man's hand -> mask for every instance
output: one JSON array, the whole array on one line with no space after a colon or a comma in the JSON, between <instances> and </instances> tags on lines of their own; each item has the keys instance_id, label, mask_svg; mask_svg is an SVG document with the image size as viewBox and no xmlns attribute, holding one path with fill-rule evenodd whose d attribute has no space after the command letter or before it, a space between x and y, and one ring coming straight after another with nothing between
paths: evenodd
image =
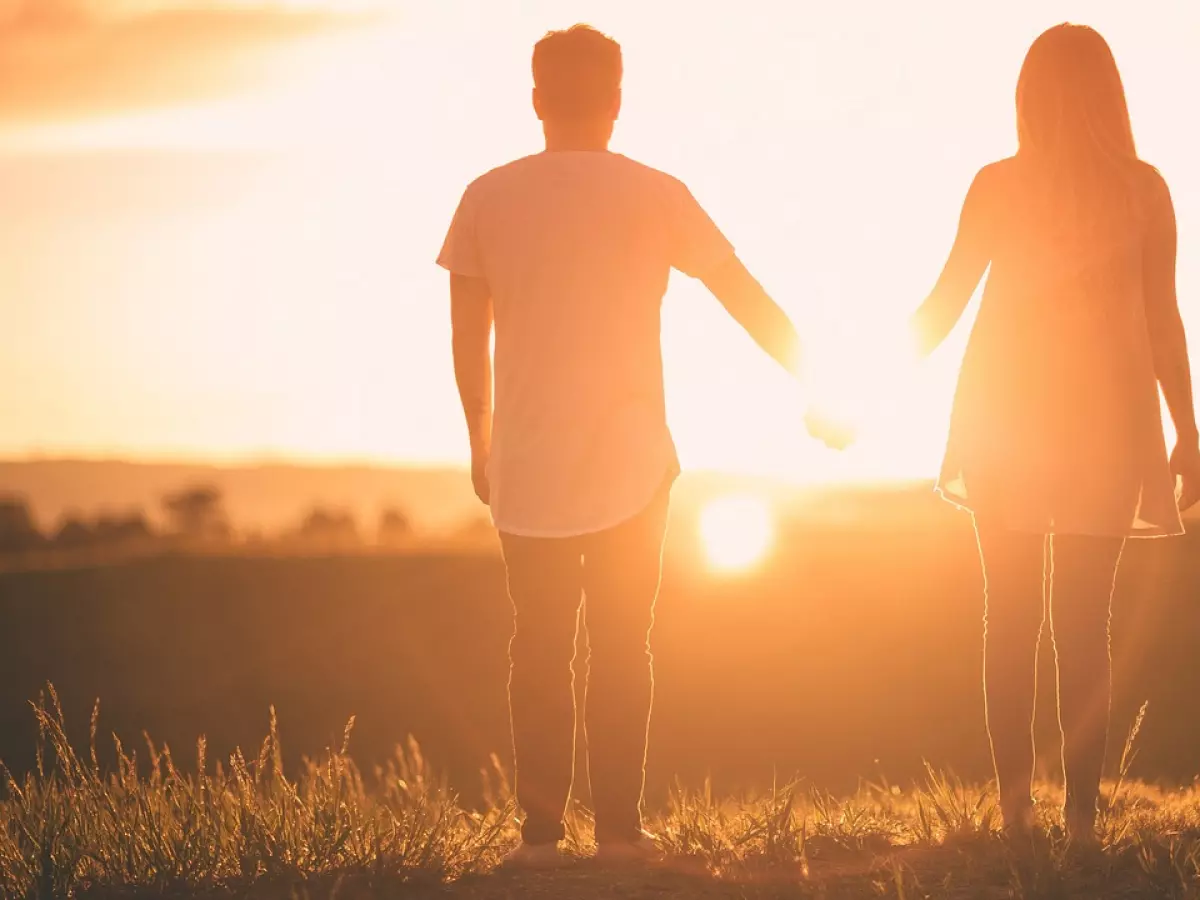
<instances>
[{"instance_id":1,"label":"man's hand","mask_svg":"<svg viewBox=\"0 0 1200 900\"><path fill-rule=\"evenodd\" d=\"M1200 442L1192 441L1181 441L1176 446L1170 460L1172 474L1179 478L1181 482L1178 498L1180 511L1186 511L1200 502Z\"/></svg>"},{"instance_id":2,"label":"man's hand","mask_svg":"<svg viewBox=\"0 0 1200 900\"><path fill-rule=\"evenodd\" d=\"M456 380L465 415L471 449L472 462L471 471L475 493L486 506L490 501L490 490L486 472L490 455L493 411L491 340L493 321L493 306L489 287L484 279L451 275L451 305L454 365Z\"/></svg>"},{"instance_id":3,"label":"man's hand","mask_svg":"<svg viewBox=\"0 0 1200 900\"><path fill-rule=\"evenodd\" d=\"M485 453L475 453L472 457L471 475L473 487L477 497L485 505L490 505L490 486L487 474L489 456Z\"/></svg>"}]
</instances>

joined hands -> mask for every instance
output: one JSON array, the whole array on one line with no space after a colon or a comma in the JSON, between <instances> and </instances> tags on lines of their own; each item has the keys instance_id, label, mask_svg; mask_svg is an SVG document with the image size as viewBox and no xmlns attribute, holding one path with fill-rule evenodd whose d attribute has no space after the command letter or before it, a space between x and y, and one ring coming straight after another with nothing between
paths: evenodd
<instances>
[{"instance_id":1,"label":"joined hands","mask_svg":"<svg viewBox=\"0 0 1200 900\"><path fill-rule=\"evenodd\" d=\"M857 441L862 433L890 420L906 405L905 397L914 387L919 365L930 349L923 340L919 323L910 319L904 326L886 322L858 328L852 335L827 335L820 343L818 357L808 363L809 371L803 375L812 396L803 420L808 433L831 449L844 451Z\"/></svg>"},{"instance_id":2,"label":"joined hands","mask_svg":"<svg viewBox=\"0 0 1200 900\"><path fill-rule=\"evenodd\" d=\"M825 412L816 406L810 406L804 418L806 429L812 437L823 442L829 449L846 450L858 438L857 429L848 421Z\"/></svg>"}]
</instances>

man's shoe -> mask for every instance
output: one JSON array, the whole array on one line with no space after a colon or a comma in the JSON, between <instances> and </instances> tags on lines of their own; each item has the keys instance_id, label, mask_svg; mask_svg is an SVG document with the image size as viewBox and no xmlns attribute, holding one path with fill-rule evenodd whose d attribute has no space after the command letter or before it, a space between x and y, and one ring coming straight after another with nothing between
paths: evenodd
<instances>
[{"instance_id":1,"label":"man's shoe","mask_svg":"<svg viewBox=\"0 0 1200 900\"><path fill-rule=\"evenodd\" d=\"M559 851L556 843L540 844L529 844L522 842L504 856L500 864L501 869L507 871L517 871L548 870L562 867L567 864L567 859Z\"/></svg>"},{"instance_id":2,"label":"man's shoe","mask_svg":"<svg viewBox=\"0 0 1200 900\"><path fill-rule=\"evenodd\" d=\"M651 863L661 861L664 855L653 835L643 831L638 838L628 841L607 841L599 843L594 859L598 863L604 865L621 866Z\"/></svg>"}]
</instances>

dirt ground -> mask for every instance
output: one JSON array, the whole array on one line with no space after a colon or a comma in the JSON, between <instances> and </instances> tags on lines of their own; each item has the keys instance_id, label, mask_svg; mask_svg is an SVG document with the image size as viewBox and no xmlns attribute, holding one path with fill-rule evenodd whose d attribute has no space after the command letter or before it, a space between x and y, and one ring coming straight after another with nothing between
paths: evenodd
<instances>
[{"instance_id":1,"label":"dirt ground","mask_svg":"<svg viewBox=\"0 0 1200 900\"><path fill-rule=\"evenodd\" d=\"M996 841L986 848L979 845L906 850L881 855L865 852L817 862L807 871L773 870L720 878L702 870L689 871L686 863L657 864L621 869L604 868L585 862L550 872L500 872L463 878L453 883L360 877L292 883L258 884L249 889L228 888L208 893L141 892L116 894L84 893L84 900L140 900L154 896L180 900L668 900L673 897L700 900L790 900L858 900L864 898L971 900L1007 900L1013 898L1056 900L1120 900L1156 896L1178 896L1178 885L1158 885L1129 860L1099 859L1058 860L1057 864L1017 856Z\"/></svg>"}]
</instances>

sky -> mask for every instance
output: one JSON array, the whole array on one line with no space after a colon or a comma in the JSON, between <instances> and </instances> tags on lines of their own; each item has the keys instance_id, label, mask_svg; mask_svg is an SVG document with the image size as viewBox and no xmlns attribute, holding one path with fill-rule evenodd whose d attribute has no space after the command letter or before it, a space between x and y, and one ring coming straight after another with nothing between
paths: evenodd
<instances>
[{"instance_id":1,"label":"sky","mask_svg":"<svg viewBox=\"0 0 1200 900\"><path fill-rule=\"evenodd\" d=\"M544 31L586 20L621 40L626 57L625 103L612 147L685 180L766 287L795 319L812 353L835 358L843 347L877 347L877 362L846 399L869 411L860 445L839 455L803 435L805 394L764 358L696 282L674 275L664 309L664 364L670 420L685 467L725 469L801 480L886 479L935 475L970 316L929 364L913 370L887 352L900 324L930 288L949 248L963 195L976 169L1015 150L1013 95L1021 59L1038 32L1065 19L1093 24L1108 37L1124 74L1140 152L1163 171L1174 192L1180 228L1179 286L1186 324L1200 336L1200 137L1184 107L1200 76L1200 7L1192 0L1012 0L1004 5L948 0L709 4L620 0L180 0L0 0L0 384L0 454L242 460L258 458L441 465L463 463L468 452L450 362L447 276L432 263L464 185L487 169L540 149L540 128L529 107L529 50Z\"/></svg>"}]
</instances>

